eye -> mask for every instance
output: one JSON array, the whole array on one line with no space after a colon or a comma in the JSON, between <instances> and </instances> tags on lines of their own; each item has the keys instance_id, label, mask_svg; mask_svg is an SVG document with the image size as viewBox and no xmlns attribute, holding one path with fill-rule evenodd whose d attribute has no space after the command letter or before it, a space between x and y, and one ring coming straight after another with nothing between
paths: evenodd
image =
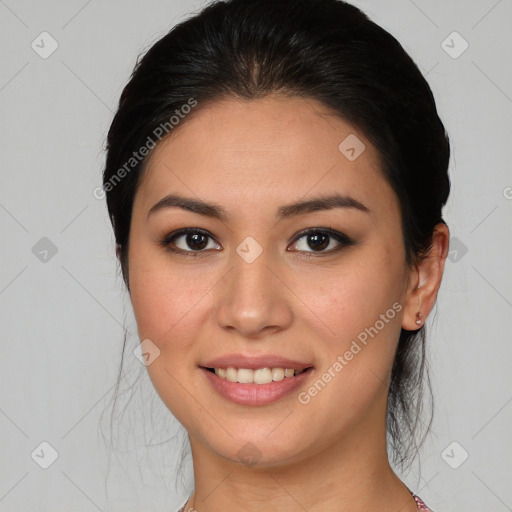
<instances>
[{"instance_id":1,"label":"eye","mask_svg":"<svg viewBox=\"0 0 512 512\"><path fill-rule=\"evenodd\" d=\"M217 244L213 242L213 238L208 232L195 228L187 228L165 236L161 243L166 248L172 252L179 253L185 253L185 255L195 256L199 253L204 252L208 249L216 249L221 247ZM210 239L212 243L208 243Z\"/></svg>"},{"instance_id":2,"label":"eye","mask_svg":"<svg viewBox=\"0 0 512 512\"><path fill-rule=\"evenodd\" d=\"M316 228L303 231L295 238L294 245L298 246L296 250L303 252L321 255L333 253L337 252L344 247L355 245L355 241L343 233L327 228ZM209 250L221 250L221 247L217 244L209 233L203 230L196 228L186 228L165 236L160 243L163 247L172 252L182 254L186 256L196 256Z\"/></svg>"},{"instance_id":3,"label":"eye","mask_svg":"<svg viewBox=\"0 0 512 512\"><path fill-rule=\"evenodd\" d=\"M304 252L309 252L322 254L338 252L340 250L344 247L355 245L355 243L351 238L344 234L329 228L316 228L301 232L295 240L294 244L298 246L298 250ZM313 249L310 252L307 248ZM300 242L303 238L304 242Z\"/></svg>"}]
</instances>

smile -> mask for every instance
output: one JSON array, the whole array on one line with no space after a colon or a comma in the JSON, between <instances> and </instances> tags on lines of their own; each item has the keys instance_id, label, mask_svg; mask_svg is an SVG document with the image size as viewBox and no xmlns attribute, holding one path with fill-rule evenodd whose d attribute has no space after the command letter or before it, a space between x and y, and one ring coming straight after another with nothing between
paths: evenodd
<instances>
[{"instance_id":1,"label":"smile","mask_svg":"<svg viewBox=\"0 0 512 512\"><path fill-rule=\"evenodd\" d=\"M304 369L282 368L277 367L273 368L263 367L265 368L254 369L227 367L229 368L208 368L208 370L213 372L219 377L227 380L231 382L235 382L249 384L265 384L282 381L284 378L288 378L296 376L306 370Z\"/></svg>"},{"instance_id":2,"label":"smile","mask_svg":"<svg viewBox=\"0 0 512 512\"><path fill-rule=\"evenodd\" d=\"M212 368L200 367L210 386L223 397L237 404L257 406L269 404L289 395L298 389L313 372L313 367L301 369L285 368L276 367L272 368L267 367L255 369L229 367L225 368Z\"/></svg>"}]
</instances>

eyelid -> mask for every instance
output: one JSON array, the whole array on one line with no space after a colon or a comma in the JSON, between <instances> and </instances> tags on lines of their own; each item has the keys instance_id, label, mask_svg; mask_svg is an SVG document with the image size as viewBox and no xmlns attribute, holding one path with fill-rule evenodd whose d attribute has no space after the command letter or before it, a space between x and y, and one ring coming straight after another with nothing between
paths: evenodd
<instances>
[{"instance_id":1,"label":"eyelid","mask_svg":"<svg viewBox=\"0 0 512 512\"><path fill-rule=\"evenodd\" d=\"M210 248L207 252L205 249L198 251L186 250L178 248L171 247L172 242L177 238L189 234L201 234L208 238L212 240L218 245L220 245L212 234L207 231L203 229L199 228L182 228L166 235L160 240L160 245L171 252L187 256L198 256L202 254L208 254L211 250Z\"/></svg>"},{"instance_id":2,"label":"eyelid","mask_svg":"<svg viewBox=\"0 0 512 512\"><path fill-rule=\"evenodd\" d=\"M293 243L295 243L302 238L311 234L326 234L338 242L338 246L336 248L325 251L296 251L307 255L320 256L336 253L344 247L354 246L357 243L347 235L331 228L332 227L319 227L317 228L308 228L298 233L293 239Z\"/></svg>"},{"instance_id":3,"label":"eyelid","mask_svg":"<svg viewBox=\"0 0 512 512\"><path fill-rule=\"evenodd\" d=\"M315 256L329 255L337 252L344 247L355 245L355 241L345 234L329 227L305 228L295 235L291 243L295 243L302 238L311 234L324 234L329 236L338 242L338 247L326 251L297 251L297 252ZM205 230L200 228L183 228L163 236L165 237L159 243L165 248L171 252L188 256L198 256L202 254L209 254L210 250L200 250L196 251L177 248L172 248L171 244L175 239L190 233L197 234L201 234L212 240L218 245L220 245L212 234Z\"/></svg>"}]
</instances>

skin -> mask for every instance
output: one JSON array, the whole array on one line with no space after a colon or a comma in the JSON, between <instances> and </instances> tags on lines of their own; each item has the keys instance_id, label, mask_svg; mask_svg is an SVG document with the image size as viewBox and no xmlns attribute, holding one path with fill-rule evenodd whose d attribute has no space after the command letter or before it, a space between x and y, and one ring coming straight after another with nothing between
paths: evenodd
<instances>
[{"instance_id":1,"label":"skin","mask_svg":"<svg viewBox=\"0 0 512 512\"><path fill-rule=\"evenodd\" d=\"M146 369L161 399L189 433L194 465L195 489L187 505L201 512L241 510L258 511L341 511L368 510L412 512L418 509L406 488L391 469L386 453L386 403L390 374L401 328L414 330L417 311L426 319L434 304L443 273L449 238L448 229L442 223L435 227L432 250L413 268L407 267L398 199L380 171L379 153L361 132L314 100L274 94L254 101L230 98L200 106L153 150L134 202L128 255L130 294L141 340L150 339L161 353ZM236 405L215 392L197 365L223 354L274 354L312 363L314 368L301 392L319 378L367 327L371 326L397 302L403 307L308 404L299 403L297 391L267 406ZM334 192L347 195L366 205L368 212L344 207L312 212L276 221L275 214L280 206ZM161 209L148 216L151 207L170 192L222 206L231 217L223 221L174 207ZM172 253L159 243L167 234L189 227L208 231L207 247L195 257ZM305 237L296 239L301 229L330 227L352 238L356 244L328 253L339 245L334 237L320 255ZM350 134L355 134L367 147L355 161L349 161L337 147ZM235 250L248 235L254 238L264 251L254 262L248 264ZM255 465L243 464L236 453L248 443L254 445L260 458ZM173 242L184 251L199 252L183 235Z\"/></svg>"}]
</instances>

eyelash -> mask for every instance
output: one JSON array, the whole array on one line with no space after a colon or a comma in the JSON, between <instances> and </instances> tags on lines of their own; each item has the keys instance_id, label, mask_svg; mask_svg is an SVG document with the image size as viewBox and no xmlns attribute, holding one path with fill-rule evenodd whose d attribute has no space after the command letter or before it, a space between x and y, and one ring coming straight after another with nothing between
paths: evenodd
<instances>
[{"instance_id":1,"label":"eyelash","mask_svg":"<svg viewBox=\"0 0 512 512\"><path fill-rule=\"evenodd\" d=\"M335 239L339 244L337 248L327 251L297 251L308 255L307 258L333 254L338 252L345 247L354 246L356 242L343 233L334 230L330 228L310 228L303 231L299 232L292 242L295 243L302 238L312 234L323 234ZM181 236L189 234L201 234L216 241L208 232L198 228L186 228L166 235L160 242L160 245L172 253L183 255L187 257L198 257L207 250L184 250L171 247L171 243Z\"/></svg>"}]
</instances>

